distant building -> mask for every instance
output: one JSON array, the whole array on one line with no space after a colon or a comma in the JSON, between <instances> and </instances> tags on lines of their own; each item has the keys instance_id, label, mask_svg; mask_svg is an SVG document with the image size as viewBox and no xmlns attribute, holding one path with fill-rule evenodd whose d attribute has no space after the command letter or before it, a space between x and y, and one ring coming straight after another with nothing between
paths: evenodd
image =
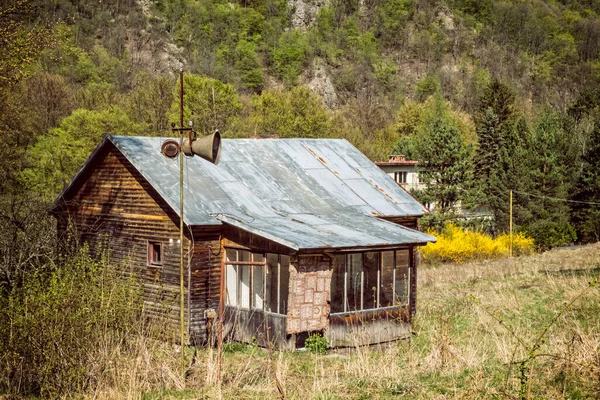
<instances>
[{"instance_id":1,"label":"distant building","mask_svg":"<svg viewBox=\"0 0 600 400\"><path fill-rule=\"evenodd\" d=\"M407 160L404 155L390 155L388 162L376 162L375 164L381 168L387 174L398 184L408 191L413 190L418 190L423 188L419 181L417 170L418 161L414 160Z\"/></svg>"},{"instance_id":2,"label":"distant building","mask_svg":"<svg viewBox=\"0 0 600 400\"><path fill-rule=\"evenodd\" d=\"M419 174L417 170L418 160L409 160L403 155L389 155L389 160L384 162L374 162L380 168L398 184L403 188L408 191L425 189L426 185L419 180ZM463 208L459 201L456 206L456 211L461 219L469 220L472 219L489 219L494 217L489 206L485 205L480 205L472 209ZM426 203L425 206L430 210L435 209L435 203Z\"/></svg>"}]
</instances>

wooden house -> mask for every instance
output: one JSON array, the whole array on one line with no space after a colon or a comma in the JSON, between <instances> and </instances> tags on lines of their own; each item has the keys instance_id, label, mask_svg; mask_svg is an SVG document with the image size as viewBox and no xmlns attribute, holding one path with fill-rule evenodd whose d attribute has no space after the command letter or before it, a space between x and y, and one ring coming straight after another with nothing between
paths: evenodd
<instances>
[{"instance_id":1,"label":"wooden house","mask_svg":"<svg viewBox=\"0 0 600 400\"><path fill-rule=\"evenodd\" d=\"M184 159L185 240L179 244L179 161L161 155L161 145L167 138L107 136L91 155L56 201L54 213L61 233L71 225L79 237L90 244L90 249L108 248L113 261L131 263L139 269L143 281L145 308L148 312L163 312L166 303L176 322L179 314L179 246L185 246L185 314L187 339L194 344L206 343L210 335L211 319L217 316L222 300L225 339L245 342L256 341L263 346L269 340L286 349L301 345L309 333L323 332L333 347L390 341L407 335L416 305L417 247L436 240L418 230L418 220L427 210L348 142L340 139L226 139L222 141L221 161L217 166L198 157Z\"/></svg>"}]
</instances>

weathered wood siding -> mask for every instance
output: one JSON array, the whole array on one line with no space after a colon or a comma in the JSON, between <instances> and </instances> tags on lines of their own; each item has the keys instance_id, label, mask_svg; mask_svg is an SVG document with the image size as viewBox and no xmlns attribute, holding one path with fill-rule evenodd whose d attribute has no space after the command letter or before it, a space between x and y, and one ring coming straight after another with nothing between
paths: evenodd
<instances>
[{"instance_id":1,"label":"weathered wood siding","mask_svg":"<svg viewBox=\"0 0 600 400\"><path fill-rule=\"evenodd\" d=\"M296 336L286 334L286 323L287 317L283 315L271 313L259 310L242 309L237 307L226 306L224 312L224 337L225 341L234 341L246 343L254 343L262 347L266 347L273 346L278 349L283 350L291 350L295 349L296 343Z\"/></svg>"},{"instance_id":2,"label":"weathered wood siding","mask_svg":"<svg viewBox=\"0 0 600 400\"><path fill-rule=\"evenodd\" d=\"M68 225L75 229L75 236L88 243L92 255L97 255L102 249L109 249L111 261L117 263L128 263L138 269L143 282L145 310L148 314L162 317L167 316L174 327L178 327L179 315L179 271L180 247L177 242L179 238L179 218L141 175L112 144L108 143L78 181L79 185L73 186L65 196L65 201L56 212L59 229L64 231ZM163 261L162 266L148 265L148 241L162 241ZM189 253L189 240L184 239L184 255ZM187 297L187 272L184 277Z\"/></svg>"},{"instance_id":3,"label":"weathered wood siding","mask_svg":"<svg viewBox=\"0 0 600 400\"><path fill-rule=\"evenodd\" d=\"M387 217L381 218L387 220L394 223L405 226L412 229L419 230L419 218L415 217L408 216L405 216L401 217Z\"/></svg>"},{"instance_id":4,"label":"weathered wood siding","mask_svg":"<svg viewBox=\"0 0 600 400\"><path fill-rule=\"evenodd\" d=\"M350 347L382 343L409 337L411 333L410 316L407 307L391 307L383 309L365 311L352 313L337 314L329 316L329 326L326 334L329 344L333 347Z\"/></svg>"},{"instance_id":5,"label":"weathered wood siding","mask_svg":"<svg viewBox=\"0 0 600 400\"><path fill-rule=\"evenodd\" d=\"M209 340L214 341L215 335L215 327L209 331L205 310L212 309L217 313L219 309L221 263L223 252L218 229L209 227L202 229L194 227L194 246L190 272L191 276L190 296L189 300L191 341L196 344L206 344ZM213 336L209 337L211 332Z\"/></svg>"},{"instance_id":6,"label":"weathered wood siding","mask_svg":"<svg viewBox=\"0 0 600 400\"><path fill-rule=\"evenodd\" d=\"M289 255L294 253L292 249L252 233L240 229L231 225L225 224L223 229L224 235L226 241L225 246L246 249L259 253L269 253Z\"/></svg>"},{"instance_id":7,"label":"weathered wood siding","mask_svg":"<svg viewBox=\"0 0 600 400\"><path fill-rule=\"evenodd\" d=\"M418 265L419 255L416 247L413 247L410 252L410 268L409 285L410 289L409 298L409 303L410 317L409 321L412 321L412 316L416 313L417 291L417 279Z\"/></svg>"}]
</instances>

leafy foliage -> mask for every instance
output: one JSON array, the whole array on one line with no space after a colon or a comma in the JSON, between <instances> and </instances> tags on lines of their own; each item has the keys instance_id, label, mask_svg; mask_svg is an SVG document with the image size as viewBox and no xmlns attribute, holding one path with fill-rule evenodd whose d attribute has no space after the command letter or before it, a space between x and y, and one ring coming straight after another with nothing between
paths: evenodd
<instances>
[{"instance_id":1,"label":"leafy foliage","mask_svg":"<svg viewBox=\"0 0 600 400\"><path fill-rule=\"evenodd\" d=\"M314 333L305 339L305 348L309 351L318 354L324 354L328 352L329 344L327 340L322 334L318 333Z\"/></svg>"},{"instance_id":2,"label":"leafy foliage","mask_svg":"<svg viewBox=\"0 0 600 400\"><path fill-rule=\"evenodd\" d=\"M445 262L462 263L477 260L491 259L508 256L510 247L510 239L509 235L501 235L496 238L481 232L465 230L452 223L446 223L440 233L430 229L429 233L435 235L437 239L437 243L430 243L421 249L421 253L427 262ZM532 254L534 247L534 240L530 237L521 232L513 236L512 243L514 255L523 255Z\"/></svg>"},{"instance_id":3,"label":"leafy foliage","mask_svg":"<svg viewBox=\"0 0 600 400\"><path fill-rule=\"evenodd\" d=\"M309 89L302 87L297 87L288 92L267 91L254 98L252 104L253 108L252 119L257 134L271 136L321 138L332 136L334 128L332 118L320 100Z\"/></svg>"},{"instance_id":4,"label":"leafy foliage","mask_svg":"<svg viewBox=\"0 0 600 400\"><path fill-rule=\"evenodd\" d=\"M471 168L472 146L465 143L457 125L453 120L445 102L437 95L432 101L415 128L415 135L410 139L405 139L397 144L395 151L400 154L404 154L419 161L419 179L425 185L424 189L416 193L420 200L430 204L434 203L438 213L447 216L456 212L460 202L466 200L473 181Z\"/></svg>"},{"instance_id":5,"label":"leafy foliage","mask_svg":"<svg viewBox=\"0 0 600 400\"><path fill-rule=\"evenodd\" d=\"M188 121L191 121L195 130L203 135L213 133L216 128L226 133L230 128L234 122L241 108L237 92L234 87L217 80L204 77L192 74L186 74L184 77L184 124L187 126ZM171 111L170 117L171 121L179 121L179 81L173 91Z\"/></svg>"},{"instance_id":6,"label":"leafy foliage","mask_svg":"<svg viewBox=\"0 0 600 400\"><path fill-rule=\"evenodd\" d=\"M66 185L106 134L123 135L133 135L142 133L143 126L132 121L123 110L117 107L112 107L102 111L91 111L83 109L76 110L68 117L63 120L58 128L51 130L48 135L40 137L29 153L29 167L23 171L22 178L28 186L35 190L48 201L52 201L62 189Z\"/></svg>"},{"instance_id":7,"label":"leafy foliage","mask_svg":"<svg viewBox=\"0 0 600 400\"><path fill-rule=\"evenodd\" d=\"M99 261L92 260L85 248L51 267L47 273L27 275L22 285L13 289L7 297L0 297L1 310L0 315L0 353L6 355L0 361L0 390L10 393L17 390L14 394L34 393L47 398L70 393L79 393L99 378L93 374L94 353L108 346L111 341L119 342L125 339L128 333L135 331L139 322L141 288L133 275L128 278L121 267L112 266L105 257Z\"/></svg>"}]
</instances>

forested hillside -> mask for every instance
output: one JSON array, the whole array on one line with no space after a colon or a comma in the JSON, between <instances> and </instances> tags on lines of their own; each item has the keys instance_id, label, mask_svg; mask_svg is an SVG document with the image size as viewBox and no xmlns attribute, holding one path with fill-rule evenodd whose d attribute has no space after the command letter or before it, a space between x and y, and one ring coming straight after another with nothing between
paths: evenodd
<instances>
[{"instance_id":1,"label":"forested hillside","mask_svg":"<svg viewBox=\"0 0 600 400\"><path fill-rule=\"evenodd\" d=\"M249 0L228 2L223 0L105 0L99 1L21 0L2 3L0 14L0 204L2 283L11 282L25 254L42 254L46 231L37 226L47 207L106 133L133 135L170 135L170 122L177 121L176 82L178 69L186 70L186 116L202 134L218 129L227 137L274 135L281 137L345 137L373 160L386 160L388 154L401 152L420 161L423 180L439 182L417 197L441 205L426 223L435 225L454 217L455 206L490 206L496 219L486 228L498 233L508 230L508 192L515 191L515 227L534 236L540 248L577 241L597 241L600 236L600 206L600 185L600 3L593 0L523 0L519 1L431 0Z\"/></svg>"}]
</instances>

